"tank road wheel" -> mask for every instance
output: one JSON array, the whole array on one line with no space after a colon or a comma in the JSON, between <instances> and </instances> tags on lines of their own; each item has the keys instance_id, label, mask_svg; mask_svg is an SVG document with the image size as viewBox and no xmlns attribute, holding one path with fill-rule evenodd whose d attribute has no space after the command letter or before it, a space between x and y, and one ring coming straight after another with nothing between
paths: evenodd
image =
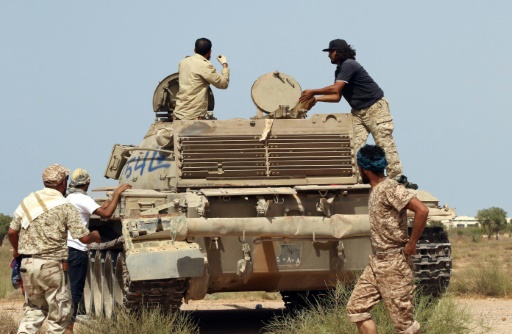
<instances>
[{"instance_id":1,"label":"tank road wheel","mask_svg":"<svg viewBox=\"0 0 512 334\"><path fill-rule=\"evenodd\" d=\"M423 294L427 294L437 296L445 292L450 280L452 264L451 248L446 231L441 227L426 227L417 244L417 251L415 256L413 256L414 269L418 287Z\"/></svg>"},{"instance_id":2,"label":"tank road wheel","mask_svg":"<svg viewBox=\"0 0 512 334\"><path fill-rule=\"evenodd\" d=\"M124 307L124 296L123 298L124 284L123 274L124 266L124 255L121 251L118 255L115 262L115 267L113 281L113 290L114 308Z\"/></svg>"},{"instance_id":3,"label":"tank road wheel","mask_svg":"<svg viewBox=\"0 0 512 334\"><path fill-rule=\"evenodd\" d=\"M328 290L309 290L307 291L282 291L280 292L286 308L289 311L291 311L311 308L318 304L320 300L324 299L324 297L328 294Z\"/></svg>"},{"instance_id":4,"label":"tank road wheel","mask_svg":"<svg viewBox=\"0 0 512 334\"><path fill-rule=\"evenodd\" d=\"M104 269L105 253L100 251L96 251L94 262L93 273L93 300L94 306L93 310L95 315L99 316L103 315L103 289L102 291L103 285Z\"/></svg>"},{"instance_id":5,"label":"tank road wheel","mask_svg":"<svg viewBox=\"0 0 512 334\"><path fill-rule=\"evenodd\" d=\"M114 278L115 264L114 259L116 251L107 251L105 257L102 286L103 304L104 311L105 315L108 319L112 318L114 313L114 290L113 292L114 284Z\"/></svg>"},{"instance_id":6,"label":"tank road wheel","mask_svg":"<svg viewBox=\"0 0 512 334\"><path fill-rule=\"evenodd\" d=\"M86 280L84 290L83 301L86 314L90 316L93 312L93 281L94 279L93 276L94 258L96 251L88 251L88 260L86 276Z\"/></svg>"}]
</instances>

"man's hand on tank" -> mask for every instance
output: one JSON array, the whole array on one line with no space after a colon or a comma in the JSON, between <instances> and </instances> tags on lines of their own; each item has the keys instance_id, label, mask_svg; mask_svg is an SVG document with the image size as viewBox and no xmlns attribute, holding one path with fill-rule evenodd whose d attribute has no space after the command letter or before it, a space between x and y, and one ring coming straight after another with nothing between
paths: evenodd
<instances>
[{"instance_id":1,"label":"man's hand on tank","mask_svg":"<svg viewBox=\"0 0 512 334\"><path fill-rule=\"evenodd\" d=\"M217 58L217 59L221 65L222 65L226 64L227 66L227 58L223 55L219 55Z\"/></svg>"},{"instance_id":2,"label":"man's hand on tank","mask_svg":"<svg viewBox=\"0 0 512 334\"><path fill-rule=\"evenodd\" d=\"M411 256L416 254L416 243L409 242L405 245L404 250L404 254L408 256Z\"/></svg>"},{"instance_id":3,"label":"man's hand on tank","mask_svg":"<svg viewBox=\"0 0 512 334\"><path fill-rule=\"evenodd\" d=\"M311 99L314 95L313 90L304 90L301 95L299 99L300 102L305 102Z\"/></svg>"},{"instance_id":4,"label":"man's hand on tank","mask_svg":"<svg viewBox=\"0 0 512 334\"><path fill-rule=\"evenodd\" d=\"M131 185L127 184L123 184L121 185L117 188L115 192L119 194L123 192L128 189L131 189L132 187Z\"/></svg>"},{"instance_id":5,"label":"man's hand on tank","mask_svg":"<svg viewBox=\"0 0 512 334\"><path fill-rule=\"evenodd\" d=\"M316 105L317 100L314 96L310 101L307 106L307 107L308 112L311 108L312 110L312 107Z\"/></svg>"}]
</instances>

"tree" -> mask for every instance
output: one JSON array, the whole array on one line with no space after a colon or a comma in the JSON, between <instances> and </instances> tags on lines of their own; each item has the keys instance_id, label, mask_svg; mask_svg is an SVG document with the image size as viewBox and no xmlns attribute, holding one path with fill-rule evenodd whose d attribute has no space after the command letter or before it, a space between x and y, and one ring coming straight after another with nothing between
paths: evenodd
<instances>
[{"instance_id":1,"label":"tree","mask_svg":"<svg viewBox=\"0 0 512 334\"><path fill-rule=\"evenodd\" d=\"M506 229L507 220L506 219L507 213L503 209L496 207L491 207L491 208L479 210L476 215L476 219L481 225L488 237L489 240L493 234L496 234L496 240L498 240L498 235L500 231Z\"/></svg>"},{"instance_id":2,"label":"tree","mask_svg":"<svg viewBox=\"0 0 512 334\"><path fill-rule=\"evenodd\" d=\"M0 247L2 244L4 239L7 234L8 229L9 225L12 220L12 217L7 215L1 214L0 215Z\"/></svg>"}]
</instances>

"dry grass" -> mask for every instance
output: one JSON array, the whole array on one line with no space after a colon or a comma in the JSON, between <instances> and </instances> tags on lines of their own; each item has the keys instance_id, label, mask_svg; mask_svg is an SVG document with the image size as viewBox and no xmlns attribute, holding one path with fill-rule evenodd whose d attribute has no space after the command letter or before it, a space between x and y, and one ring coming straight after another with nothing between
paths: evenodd
<instances>
[{"instance_id":1,"label":"dry grass","mask_svg":"<svg viewBox=\"0 0 512 334\"><path fill-rule=\"evenodd\" d=\"M3 245L0 249L0 299L22 299L22 294L21 296L20 290L16 290L12 287L11 280L11 274L12 270L9 266L12 259L12 252L11 248Z\"/></svg>"},{"instance_id":2,"label":"dry grass","mask_svg":"<svg viewBox=\"0 0 512 334\"><path fill-rule=\"evenodd\" d=\"M474 231L467 229L462 232L455 230L450 232L450 241L452 245L453 269L453 275L448 290L458 295L475 296L512 297L512 238L508 237L503 237L498 240L483 238L474 238Z\"/></svg>"},{"instance_id":3,"label":"dry grass","mask_svg":"<svg viewBox=\"0 0 512 334\"><path fill-rule=\"evenodd\" d=\"M119 334L138 334L142 333L161 334L170 334L168 333L184 334L199 333L199 329L197 324L192 322L190 318L179 312L172 315L162 312L157 309L148 310L144 309L136 313L121 309L116 314L116 319L97 318L87 322L85 326L80 324L75 327L74 334L96 334L100 333Z\"/></svg>"},{"instance_id":4,"label":"dry grass","mask_svg":"<svg viewBox=\"0 0 512 334\"><path fill-rule=\"evenodd\" d=\"M0 333L7 334L16 334L17 332L18 327L18 323L11 314L1 313L0 316Z\"/></svg>"},{"instance_id":5,"label":"dry grass","mask_svg":"<svg viewBox=\"0 0 512 334\"><path fill-rule=\"evenodd\" d=\"M326 299L306 310L274 318L265 328L266 332L277 334L299 333L303 334L330 333L338 333L343 334L358 333L356 326L348 320L346 313L345 306L350 296L351 291L339 283L337 287ZM479 334L487 333L492 329L481 319L473 319L468 310L458 304L448 295L439 300L434 300L429 297L416 295L415 319L421 324L422 333L435 334ZM377 326L378 333L385 334L396 333L388 314L381 302L372 311L372 317Z\"/></svg>"}]
</instances>

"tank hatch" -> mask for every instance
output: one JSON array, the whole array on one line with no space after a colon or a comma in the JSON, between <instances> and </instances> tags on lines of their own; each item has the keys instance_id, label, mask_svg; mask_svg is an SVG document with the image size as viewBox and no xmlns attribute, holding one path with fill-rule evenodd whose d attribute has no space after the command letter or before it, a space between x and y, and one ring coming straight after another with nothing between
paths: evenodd
<instances>
[{"instance_id":1,"label":"tank hatch","mask_svg":"<svg viewBox=\"0 0 512 334\"><path fill-rule=\"evenodd\" d=\"M253 101L257 108L257 118L305 118L306 111L299 102L302 90L299 84L294 78L287 74L277 71L263 75L258 78L254 83L251 89L251 96Z\"/></svg>"},{"instance_id":2,"label":"tank hatch","mask_svg":"<svg viewBox=\"0 0 512 334\"><path fill-rule=\"evenodd\" d=\"M173 114L176 104L176 98L179 88L179 73L174 73L163 79L158 85L155 90L153 98L153 109L155 113L156 121L173 121ZM215 102L212 90L209 87L208 92L208 111L213 111Z\"/></svg>"}]
</instances>

